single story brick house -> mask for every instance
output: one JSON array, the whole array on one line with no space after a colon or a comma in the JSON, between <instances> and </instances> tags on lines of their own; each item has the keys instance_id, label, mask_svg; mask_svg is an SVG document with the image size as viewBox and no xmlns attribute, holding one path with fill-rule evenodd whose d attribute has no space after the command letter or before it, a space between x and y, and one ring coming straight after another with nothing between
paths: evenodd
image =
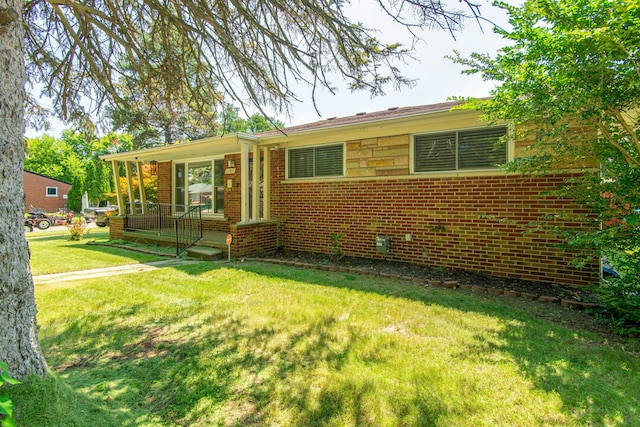
<instances>
[{"instance_id":1,"label":"single story brick house","mask_svg":"<svg viewBox=\"0 0 640 427\"><path fill-rule=\"evenodd\" d=\"M28 212L31 206L39 209L43 209L47 212L55 212L59 209L65 208L67 204L67 196L73 184L40 174L24 170L23 175L25 198L25 212Z\"/></svg>"},{"instance_id":2,"label":"single story brick house","mask_svg":"<svg viewBox=\"0 0 640 427\"><path fill-rule=\"evenodd\" d=\"M540 194L580 171L564 169L540 178L506 173L497 166L518 156L528 143L508 137L513 132L508 124L488 128L480 120L478 111L455 109L456 101L437 104L399 108L326 120L252 135L232 134L179 144L104 156L105 160L113 162L117 183L122 169L126 171L129 184L128 192L142 203L124 203L122 189L118 189L119 216L111 218L111 238L137 239L143 230L156 227L159 235L167 219L155 219L142 223L162 210L164 217L177 218L195 208L202 232L232 234L231 250L234 257L267 254L280 248L329 254L337 242L343 255L400 261L552 283L582 285L597 281L597 265L581 270L569 265L570 255L554 247L558 242L553 236L522 233L525 225L570 203ZM144 194L132 187L132 177L146 163L152 164L158 179L158 206L146 203ZM186 228L176 220L174 230Z\"/></svg>"}]
</instances>

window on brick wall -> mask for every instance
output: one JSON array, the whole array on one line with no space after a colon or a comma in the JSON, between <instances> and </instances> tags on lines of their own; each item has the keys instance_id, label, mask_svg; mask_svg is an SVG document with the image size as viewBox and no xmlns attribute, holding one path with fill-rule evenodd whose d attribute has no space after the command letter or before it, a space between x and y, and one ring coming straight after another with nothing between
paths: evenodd
<instances>
[{"instance_id":1,"label":"window on brick wall","mask_svg":"<svg viewBox=\"0 0 640 427\"><path fill-rule=\"evenodd\" d=\"M446 132L433 134L415 135L414 140L414 172L428 172L495 169L501 164L505 163L507 159L507 148L502 139L506 134L506 127L495 127L471 130Z\"/></svg>"},{"instance_id":2,"label":"window on brick wall","mask_svg":"<svg viewBox=\"0 0 640 427\"><path fill-rule=\"evenodd\" d=\"M305 178L320 177L343 176L344 150L343 144L334 144L334 145L288 149L288 174L289 178Z\"/></svg>"},{"instance_id":3,"label":"window on brick wall","mask_svg":"<svg viewBox=\"0 0 640 427\"><path fill-rule=\"evenodd\" d=\"M58 195L58 187L46 187L45 193L46 197L57 197Z\"/></svg>"}]
</instances>

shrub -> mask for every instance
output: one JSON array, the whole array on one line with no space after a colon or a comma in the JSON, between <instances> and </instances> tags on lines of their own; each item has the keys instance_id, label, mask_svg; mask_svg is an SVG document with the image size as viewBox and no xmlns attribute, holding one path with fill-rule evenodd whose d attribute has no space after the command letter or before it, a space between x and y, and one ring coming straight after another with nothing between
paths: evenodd
<instances>
[{"instance_id":1,"label":"shrub","mask_svg":"<svg viewBox=\"0 0 640 427\"><path fill-rule=\"evenodd\" d=\"M604 279L596 291L600 302L611 315L613 324L624 330L640 326L640 258L637 253L621 252L608 254L607 257L616 268L621 277L617 278L615 277Z\"/></svg>"},{"instance_id":2,"label":"shrub","mask_svg":"<svg viewBox=\"0 0 640 427\"><path fill-rule=\"evenodd\" d=\"M67 227L70 232L70 240L77 241L81 240L88 232L84 218L74 218L71 224L68 224Z\"/></svg>"}]
</instances>

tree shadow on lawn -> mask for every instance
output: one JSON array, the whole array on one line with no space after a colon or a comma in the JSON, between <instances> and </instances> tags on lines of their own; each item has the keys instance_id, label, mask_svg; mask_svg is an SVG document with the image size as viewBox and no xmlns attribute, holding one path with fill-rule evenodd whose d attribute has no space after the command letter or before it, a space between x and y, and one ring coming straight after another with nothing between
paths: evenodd
<instances>
[{"instance_id":1,"label":"tree shadow on lawn","mask_svg":"<svg viewBox=\"0 0 640 427\"><path fill-rule=\"evenodd\" d=\"M50 358L55 371L69 387L76 389L76 400L90 400L90 405L105 413L104 417L113 420L113 426L131 426L143 421L165 425L268 425L271 421L268 412L275 398L295 417L289 425L325 425L333 418L345 412L359 424L364 423L363 397L375 393L372 385L345 378L340 383L325 387L317 394L309 385L306 374L321 368L339 371L349 358L353 343L359 339L352 330L346 338L337 339L331 332L337 320L329 316L304 326L293 332L282 329L277 325L256 326L228 313L218 313L198 318L175 330L171 326L127 327L116 319L79 319L72 321L58 334L43 339L44 346L58 355ZM70 346L77 358L66 361L59 346L70 340L70 335L77 339ZM421 420L434 419L432 400L429 405L415 406L424 411ZM128 309L132 314L142 308L133 306ZM409 409L400 407L399 414Z\"/></svg>"},{"instance_id":2,"label":"tree shadow on lawn","mask_svg":"<svg viewBox=\"0 0 640 427\"><path fill-rule=\"evenodd\" d=\"M75 391L77 400L90 403L103 419L113 420L113 426L131 426L146 422L159 425L262 425L273 423L274 405L282 411L280 425L375 424L375 402L388 407L398 425L433 425L453 411L447 395L438 391L426 374L404 399L386 395L375 400L380 383L368 378L355 378L342 371L363 339L354 328L339 336L335 335L339 320L330 315L302 323L293 331L274 323L257 324L233 311L186 313L181 317L171 314L142 326L130 325L124 320L145 310L145 305L133 304L105 313L88 314L68 321L54 335L43 334L42 341L52 368ZM624 421L638 419L638 396L625 396L621 390L636 390L640 387L638 355L612 351L601 337L553 324L527 312L528 307L537 313L552 312L554 316L575 315L559 307L484 296L473 296L454 291L429 289L405 282L379 278L360 282L354 274L317 272L252 263L230 265L219 263L171 267L193 276L221 268L233 267L267 277L298 281L315 285L354 290L497 317L504 326L488 344L482 336L476 336L456 355L461 359L473 358L493 364L491 358L498 352L513 360L535 388L559 396L567 413L577 414L581 425L604 425L619 417ZM619 378L609 378L614 365L629 372L624 388ZM361 363L375 365L385 354L373 354ZM317 378L318 373L328 370L340 373L337 377Z\"/></svg>"},{"instance_id":3,"label":"tree shadow on lawn","mask_svg":"<svg viewBox=\"0 0 640 427\"><path fill-rule=\"evenodd\" d=\"M290 280L300 280L310 284L355 290L411 300L458 310L478 313L499 318L505 327L498 332L495 341L487 343L482 335L474 337L476 341L459 352L460 359L468 359L470 355L479 360L489 361L496 352L507 354L537 389L560 396L567 413L579 414L580 425L630 425L640 419L640 395L633 391L640 389L640 341L603 334L604 327L595 326L593 332L581 329L584 325L597 323L596 319L584 312L578 312L554 304L509 297L467 293L457 290L427 288L404 281L381 278L360 282L355 274L332 272L317 273L294 268L283 268L268 264L257 263L235 266L258 274ZM617 376L611 376L612 372L619 372Z\"/></svg>"}]
</instances>

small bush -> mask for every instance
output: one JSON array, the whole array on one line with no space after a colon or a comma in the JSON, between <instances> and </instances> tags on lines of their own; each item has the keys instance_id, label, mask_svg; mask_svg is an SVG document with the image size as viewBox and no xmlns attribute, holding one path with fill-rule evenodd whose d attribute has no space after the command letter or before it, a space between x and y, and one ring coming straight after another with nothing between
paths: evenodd
<instances>
[{"instance_id":1,"label":"small bush","mask_svg":"<svg viewBox=\"0 0 640 427\"><path fill-rule=\"evenodd\" d=\"M607 257L620 275L620 278L608 278L602 281L601 285L596 290L599 301L611 315L613 324L618 328L622 330L633 328L633 325L640 325L640 258L637 253L622 252L624 253L617 253L607 254Z\"/></svg>"},{"instance_id":2,"label":"small bush","mask_svg":"<svg viewBox=\"0 0 640 427\"><path fill-rule=\"evenodd\" d=\"M70 240L78 241L83 239L84 235L88 233L85 222L83 218L74 218L71 224L68 224L67 227L70 232Z\"/></svg>"},{"instance_id":3,"label":"small bush","mask_svg":"<svg viewBox=\"0 0 640 427\"><path fill-rule=\"evenodd\" d=\"M331 237L332 242L331 253L331 259L336 262L342 259L343 256L342 251L341 238L342 240L342 234L337 233L333 233Z\"/></svg>"}]
</instances>

